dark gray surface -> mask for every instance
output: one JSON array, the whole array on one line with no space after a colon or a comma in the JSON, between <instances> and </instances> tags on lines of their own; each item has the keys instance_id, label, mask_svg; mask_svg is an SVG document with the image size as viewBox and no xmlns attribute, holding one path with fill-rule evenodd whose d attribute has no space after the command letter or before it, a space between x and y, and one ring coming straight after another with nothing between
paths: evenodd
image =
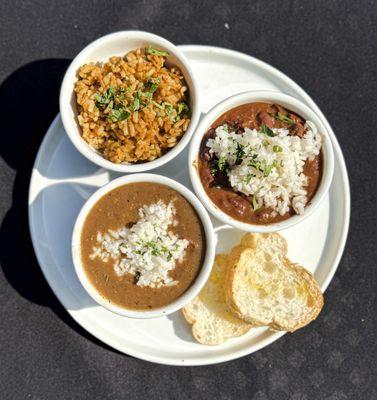
<instances>
[{"instance_id":1,"label":"dark gray surface","mask_svg":"<svg viewBox=\"0 0 377 400\"><path fill-rule=\"evenodd\" d=\"M1 399L121 399L272 399L283 400L332 399L377 399L376 356L377 347L376 282L376 214L377 82L377 3L373 1L244 1L240 2L204 1L186 2L168 1L28 1L2 0L0 4L0 217L2 221L0 233L0 395ZM62 75L70 59L87 43L104 34L123 29L141 29L157 33L178 44L208 44L235 49L260 58L283 71L306 89L329 119L342 147L348 165L352 191L352 218L347 247L336 275L325 295L325 307L317 321L295 334L287 335L267 348L239 360L209 367L182 368L155 365L120 354L103 345L80 328L68 315L51 292L39 269L30 242L27 219L27 194L30 172L40 141L58 109L58 91Z\"/></svg>"}]
</instances>

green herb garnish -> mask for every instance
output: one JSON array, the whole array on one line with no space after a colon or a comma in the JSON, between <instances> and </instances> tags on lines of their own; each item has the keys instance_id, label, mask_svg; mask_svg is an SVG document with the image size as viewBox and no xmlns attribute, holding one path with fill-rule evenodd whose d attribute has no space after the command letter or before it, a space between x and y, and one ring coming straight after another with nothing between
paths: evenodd
<instances>
[{"instance_id":1,"label":"green herb garnish","mask_svg":"<svg viewBox=\"0 0 377 400\"><path fill-rule=\"evenodd\" d=\"M276 167L276 160L273 160L275 161L265 167L263 172L263 176L266 177L268 177L272 170L272 169Z\"/></svg>"},{"instance_id":2,"label":"green herb garnish","mask_svg":"<svg viewBox=\"0 0 377 400\"><path fill-rule=\"evenodd\" d=\"M246 177L246 184L250 184L253 178L257 176L256 175L251 173L248 173Z\"/></svg>"},{"instance_id":3,"label":"green herb garnish","mask_svg":"<svg viewBox=\"0 0 377 400\"><path fill-rule=\"evenodd\" d=\"M236 155L236 159L235 163L236 165L240 165L242 162L243 158L245 155L245 146L237 142Z\"/></svg>"},{"instance_id":4,"label":"green herb garnish","mask_svg":"<svg viewBox=\"0 0 377 400\"><path fill-rule=\"evenodd\" d=\"M157 242L153 241L149 241L151 242L147 242L146 245L148 247L151 249L151 254L155 256L159 256L161 255L161 251L158 247L158 246Z\"/></svg>"},{"instance_id":5,"label":"green herb garnish","mask_svg":"<svg viewBox=\"0 0 377 400\"><path fill-rule=\"evenodd\" d=\"M158 108L162 110L164 108L163 105L160 104L154 101L153 100L153 104Z\"/></svg>"},{"instance_id":6,"label":"green herb garnish","mask_svg":"<svg viewBox=\"0 0 377 400\"><path fill-rule=\"evenodd\" d=\"M230 166L228 161L225 156L222 156L218 161L218 168L220 172L226 172L228 171Z\"/></svg>"},{"instance_id":7,"label":"green herb garnish","mask_svg":"<svg viewBox=\"0 0 377 400\"><path fill-rule=\"evenodd\" d=\"M268 136L273 137L275 136L273 131L264 124L261 124L260 128L260 132Z\"/></svg>"},{"instance_id":8,"label":"green herb garnish","mask_svg":"<svg viewBox=\"0 0 377 400\"><path fill-rule=\"evenodd\" d=\"M166 51L158 50L153 48L150 46L145 50L146 54L161 56L166 57L170 54Z\"/></svg>"},{"instance_id":9,"label":"green herb garnish","mask_svg":"<svg viewBox=\"0 0 377 400\"><path fill-rule=\"evenodd\" d=\"M254 161L250 161L248 165L249 166L254 168L258 171L263 173L264 171L264 169L263 169L260 161L258 161L252 160Z\"/></svg>"},{"instance_id":10,"label":"green herb garnish","mask_svg":"<svg viewBox=\"0 0 377 400\"><path fill-rule=\"evenodd\" d=\"M216 163L212 163L209 165L209 169L212 176L215 176L218 171L218 167Z\"/></svg>"},{"instance_id":11,"label":"green herb garnish","mask_svg":"<svg viewBox=\"0 0 377 400\"><path fill-rule=\"evenodd\" d=\"M279 112L276 114L276 118L282 122L286 123L290 125L295 125L296 123L296 122L287 116Z\"/></svg>"},{"instance_id":12,"label":"green herb garnish","mask_svg":"<svg viewBox=\"0 0 377 400\"><path fill-rule=\"evenodd\" d=\"M174 110L173 105L167 102L164 102L163 105L164 105L164 109L165 113L171 122L174 122L174 118L173 113Z\"/></svg>"},{"instance_id":13,"label":"green herb garnish","mask_svg":"<svg viewBox=\"0 0 377 400\"><path fill-rule=\"evenodd\" d=\"M253 210L254 212L258 210L260 208L256 198L256 192L253 196L252 200L252 204Z\"/></svg>"},{"instance_id":14,"label":"green herb garnish","mask_svg":"<svg viewBox=\"0 0 377 400\"><path fill-rule=\"evenodd\" d=\"M187 104L183 102L179 102L178 105L177 112L178 116L184 115L189 113L190 110Z\"/></svg>"},{"instance_id":15,"label":"green herb garnish","mask_svg":"<svg viewBox=\"0 0 377 400\"><path fill-rule=\"evenodd\" d=\"M154 93L155 93L158 87L161 82L161 78L159 77L155 79L149 79L144 85L145 90L153 94Z\"/></svg>"},{"instance_id":16,"label":"green herb garnish","mask_svg":"<svg viewBox=\"0 0 377 400\"><path fill-rule=\"evenodd\" d=\"M274 145L273 148L273 152L278 153L283 151L281 150L283 150L281 146L277 145Z\"/></svg>"},{"instance_id":17,"label":"green herb garnish","mask_svg":"<svg viewBox=\"0 0 377 400\"><path fill-rule=\"evenodd\" d=\"M135 95L133 99L133 101L131 105L131 110L134 111L138 111L140 108L140 92L138 91Z\"/></svg>"},{"instance_id":18,"label":"green herb garnish","mask_svg":"<svg viewBox=\"0 0 377 400\"><path fill-rule=\"evenodd\" d=\"M128 119L130 116L130 112L125 108L120 108L118 109L112 109L110 115L109 113L108 119L113 122L119 122Z\"/></svg>"},{"instance_id":19,"label":"green herb garnish","mask_svg":"<svg viewBox=\"0 0 377 400\"><path fill-rule=\"evenodd\" d=\"M115 98L114 88L110 85L110 86L103 95L101 92L97 92L95 96L96 103L95 103L97 108L101 109L105 108L105 106L111 103L111 107L109 108L112 108L112 103L110 102L114 102Z\"/></svg>"}]
</instances>

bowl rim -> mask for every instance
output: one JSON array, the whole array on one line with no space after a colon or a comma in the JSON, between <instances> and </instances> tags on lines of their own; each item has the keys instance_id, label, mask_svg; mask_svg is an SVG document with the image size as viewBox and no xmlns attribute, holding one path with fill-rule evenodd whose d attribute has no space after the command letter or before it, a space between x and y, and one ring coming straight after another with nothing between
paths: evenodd
<instances>
[{"instance_id":1,"label":"bowl rim","mask_svg":"<svg viewBox=\"0 0 377 400\"><path fill-rule=\"evenodd\" d=\"M113 312L122 316L143 319L161 317L172 313L182 308L195 297L196 297L207 281L211 272L215 255L216 238L210 218L205 208L193 193L180 183L170 178L156 174L140 173L120 177L111 181L94 192L85 203L78 214L74 227L72 235L72 257L75 271L83 287L96 303ZM147 182L163 184L175 190L183 196L194 208L198 215L203 226L206 244L204 260L197 276L189 288L180 296L170 303L165 306L150 310L135 310L113 304L103 297L90 281L85 271L81 258L81 234L87 216L93 207L105 194L118 187L139 182Z\"/></svg>"},{"instance_id":2,"label":"bowl rim","mask_svg":"<svg viewBox=\"0 0 377 400\"><path fill-rule=\"evenodd\" d=\"M167 163L180 154L188 144L199 120L201 112L201 102L199 94L199 85L194 73L188 60L181 50L175 45L166 39L155 34L143 31L135 30L122 30L102 36L91 42L80 51L74 58L68 67L63 78L60 89L59 102L60 113L65 131L73 144L80 153L89 160L99 166L116 172L131 173L148 171L159 167ZM146 162L134 164L116 164L106 159L81 138L81 128L76 123L72 117L70 110L70 106L73 88L71 87L77 79L76 75L78 68L86 62L89 56L95 49L104 47L108 43L114 40L128 40L130 39L139 39L143 41L150 42L169 51L169 53L181 63L186 71L182 71L186 81L191 81L192 88L189 93L192 105L191 110L191 119L187 129L177 144L165 154L154 160Z\"/></svg>"},{"instance_id":3,"label":"bowl rim","mask_svg":"<svg viewBox=\"0 0 377 400\"><path fill-rule=\"evenodd\" d=\"M221 221L234 227L248 232L261 233L268 233L280 231L291 227L301 222L312 214L320 204L328 192L332 181L334 169L334 155L330 136L325 126L317 114L310 108L297 99L284 93L272 90L256 90L239 93L229 97L216 104L201 120L196 129L190 144L188 159L188 166L190 178L193 187L196 194L211 214ZM283 221L273 223L264 225L251 224L234 219L216 206L205 192L198 174L197 165L197 159L202 138L214 121L220 116L231 109L244 104L251 103L261 101L280 104L308 120L313 121L316 125L323 138L322 149L323 158L322 175L320 183L313 197L305 207L304 213L300 215L294 215Z\"/></svg>"}]
</instances>

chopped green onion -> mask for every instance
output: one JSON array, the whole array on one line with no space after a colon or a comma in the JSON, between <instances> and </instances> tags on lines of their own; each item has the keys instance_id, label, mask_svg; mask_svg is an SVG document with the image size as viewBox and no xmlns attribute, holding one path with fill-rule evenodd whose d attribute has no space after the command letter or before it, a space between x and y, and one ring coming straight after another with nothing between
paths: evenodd
<instances>
[{"instance_id":1,"label":"chopped green onion","mask_svg":"<svg viewBox=\"0 0 377 400\"><path fill-rule=\"evenodd\" d=\"M255 174L249 173L248 173L246 177L246 184L250 184L252 180L255 176Z\"/></svg>"},{"instance_id":2,"label":"chopped green onion","mask_svg":"<svg viewBox=\"0 0 377 400\"><path fill-rule=\"evenodd\" d=\"M278 145L274 145L273 148L273 152L278 153L278 152L282 152L282 147Z\"/></svg>"},{"instance_id":3,"label":"chopped green onion","mask_svg":"<svg viewBox=\"0 0 377 400\"><path fill-rule=\"evenodd\" d=\"M159 50L152 48L150 45L146 50L146 54L161 56L166 57L170 54L166 51Z\"/></svg>"},{"instance_id":4,"label":"chopped green onion","mask_svg":"<svg viewBox=\"0 0 377 400\"><path fill-rule=\"evenodd\" d=\"M218 168L220 172L227 172L230 166L229 165L228 161L225 156L222 156L218 161Z\"/></svg>"},{"instance_id":5,"label":"chopped green onion","mask_svg":"<svg viewBox=\"0 0 377 400\"><path fill-rule=\"evenodd\" d=\"M268 136L273 137L275 136L273 131L264 124L261 124L260 128L260 132Z\"/></svg>"},{"instance_id":6,"label":"chopped green onion","mask_svg":"<svg viewBox=\"0 0 377 400\"><path fill-rule=\"evenodd\" d=\"M211 175L214 176L215 176L218 170L218 168L216 164L212 163L209 168L210 170Z\"/></svg>"},{"instance_id":7,"label":"chopped green onion","mask_svg":"<svg viewBox=\"0 0 377 400\"><path fill-rule=\"evenodd\" d=\"M174 122L173 112L174 110L173 105L167 102L164 102L164 109L165 113L171 122Z\"/></svg>"},{"instance_id":8,"label":"chopped green onion","mask_svg":"<svg viewBox=\"0 0 377 400\"><path fill-rule=\"evenodd\" d=\"M188 114L190 110L187 104L183 102L179 102L178 105L177 112L179 116L181 115Z\"/></svg>"},{"instance_id":9,"label":"chopped green onion","mask_svg":"<svg viewBox=\"0 0 377 400\"><path fill-rule=\"evenodd\" d=\"M266 177L268 177L272 170L272 169L276 167L276 159L274 162L269 165L267 165L263 172L263 176Z\"/></svg>"},{"instance_id":10,"label":"chopped green onion","mask_svg":"<svg viewBox=\"0 0 377 400\"><path fill-rule=\"evenodd\" d=\"M253 196L252 201L253 211L257 211L260 208L258 203L256 199L256 192Z\"/></svg>"},{"instance_id":11,"label":"chopped green onion","mask_svg":"<svg viewBox=\"0 0 377 400\"><path fill-rule=\"evenodd\" d=\"M294 125L296 124L295 121L283 114L279 112L276 114L276 118L282 122L286 123L290 125Z\"/></svg>"},{"instance_id":12,"label":"chopped green onion","mask_svg":"<svg viewBox=\"0 0 377 400\"><path fill-rule=\"evenodd\" d=\"M154 101L153 100L153 104L158 108L162 110L164 108L163 105L160 104Z\"/></svg>"},{"instance_id":13,"label":"chopped green onion","mask_svg":"<svg viewBox=\"0 0 377 400\"><path fill-rule=\"evenodd\" d=\"M144 88L149 92L153 94L157 89L161 81L161 78L159 77L155 79L150 79L144 84Z\"/></svg>"}]
</instances>

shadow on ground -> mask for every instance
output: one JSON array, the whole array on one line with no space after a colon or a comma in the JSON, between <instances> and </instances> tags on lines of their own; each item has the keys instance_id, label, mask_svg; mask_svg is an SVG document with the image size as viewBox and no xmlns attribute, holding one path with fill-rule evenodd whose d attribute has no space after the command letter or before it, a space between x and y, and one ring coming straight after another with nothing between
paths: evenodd
<instances>
[{"instance_id":1,"label":"shadow on ground","mask_svg":"<svg viewBox=\"0 0 377 400\"><path fill-rule=\"evenodd\" d=\"M98 345L105 346L86 332L70 317L55 296L46 281L40 269L34 253L29 232L28 221L28 189L33 164L39 147L45 133L58 111L59 90L63 75L71 60L67 59L47 59L33 62L20 68L10 75L0 86L0 155L9 166L17 172L13 188L11 208L6 215L0 227L0 261L3 272L10 285L23 297L37 304L50 307L60 319L75 330ZM17 252L14 251L14 243L17 243Z\"/></svg>"}]
</instances>

